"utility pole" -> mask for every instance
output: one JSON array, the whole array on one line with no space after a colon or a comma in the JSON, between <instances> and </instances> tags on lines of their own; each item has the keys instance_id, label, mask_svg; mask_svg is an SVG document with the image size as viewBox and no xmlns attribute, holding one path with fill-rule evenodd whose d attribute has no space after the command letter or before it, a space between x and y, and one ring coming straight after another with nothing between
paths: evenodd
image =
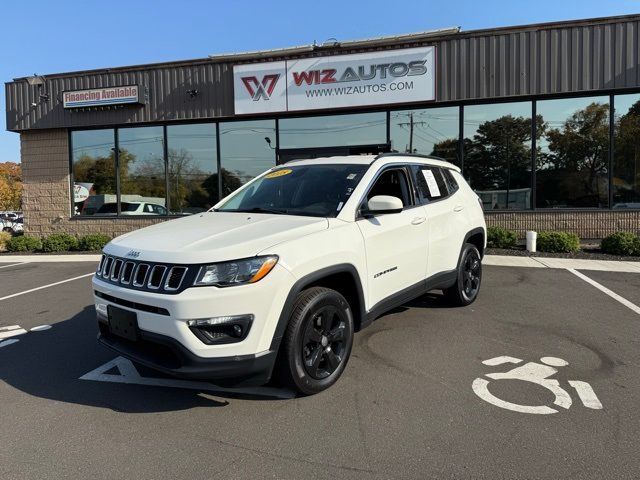
<instances>
[{"instance_id":1,"label":"utility pole","mask_svg":"<svg viewBox=\"0 0 640 480\"><path fill-rule=\"evenodd\" d=\"M409 126L409 140L408 153L413 153L413 145L414 129L414 125L426 125L426 122L421 121L416 123L414 120L414 113L410 112L408 115L409 119L409 122L402 123L398 123L398 126L402 127L403 126Z\"/></svg>"}]
</instances>

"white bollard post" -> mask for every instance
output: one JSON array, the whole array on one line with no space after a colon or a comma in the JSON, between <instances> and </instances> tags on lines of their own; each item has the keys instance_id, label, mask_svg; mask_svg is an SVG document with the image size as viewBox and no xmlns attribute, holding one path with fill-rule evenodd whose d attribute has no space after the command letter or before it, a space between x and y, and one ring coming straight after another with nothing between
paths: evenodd
<instances>
[{"instance_id":1,"label":"white bollard post","mask_svg":"<svg viewBox=\"0 0 640 480\"><path fill-rule=\"evenodd\" d=\"M537 232L533 231L526 231L526 250L530 252L536 252L537 236Z\"/></svg>"}]
</instances>

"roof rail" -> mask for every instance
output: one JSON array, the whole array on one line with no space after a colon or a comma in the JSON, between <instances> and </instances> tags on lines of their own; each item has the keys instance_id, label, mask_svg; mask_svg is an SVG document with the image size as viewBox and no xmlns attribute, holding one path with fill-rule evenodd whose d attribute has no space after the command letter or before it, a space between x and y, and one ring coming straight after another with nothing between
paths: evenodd
<instances>
[{"instance_id":1,"label":"roof rail","mask_svg":"<svg viewBox=\"0 0 640 480\"><path fill-rule=\"evenodd\" d=\"M413 157L424 158L443 161L450 163L452 163L442 157L437 156L433 155L429 155L414 153L389 152L388 152L386 152L378 155L373 159L371 163L373 163L380 158L387 157L393 157L397 156L408 157Z\"/></svg>"}]
</instances>

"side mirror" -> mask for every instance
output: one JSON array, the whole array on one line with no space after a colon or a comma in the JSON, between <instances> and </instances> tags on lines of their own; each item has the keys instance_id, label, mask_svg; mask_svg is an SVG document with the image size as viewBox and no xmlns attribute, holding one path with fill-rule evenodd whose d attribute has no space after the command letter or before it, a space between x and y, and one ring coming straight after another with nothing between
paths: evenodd
<instances>
[{"instance_id":1,"label":"side mirror","mask_svg":"<svg viewBox=\"0 0 640 480\"><path fill-rule=\"evenodd\" d=\"M367 209L362 212L364 216L370 216L382 214L398 213L402 211L404 206L401 199L393 196L381 195L376 195L367 202Z\"/></svg>"}]
</instances>

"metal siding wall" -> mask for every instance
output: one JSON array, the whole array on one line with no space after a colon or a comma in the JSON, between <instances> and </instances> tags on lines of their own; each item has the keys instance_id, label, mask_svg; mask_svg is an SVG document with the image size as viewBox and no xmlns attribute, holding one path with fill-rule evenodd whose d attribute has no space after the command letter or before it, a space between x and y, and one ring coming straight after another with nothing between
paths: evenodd
<instances>
[{"instance_id":1,"label":"metal siding wall","mask_svg":"<svg viewBox=\"0 0 640 480\"><path fill-rule=\"evenodd\" d=\"M436 101L441 102L491 99L510 97L580 92L640 86L640 49L639 20L628 18L596 22L558 25L554 27L528 28L492 32L464 33L423 43L437 46ZM47 81L51 101L39 102L40 90L24 81L8 83L6 87L7 128L11 130L92 126L210 118L233 115L233 81L231 64L205 61L140 69L107 71L74 76L53 77ZM149 100L143 107L106 107L90 110L69 111L62 108L61 97L62 91L123 85L134 83L148 88ZM185 91L197 88L199 95L192 99ZM355 53L360 49L335 53Z\"/></svg>"},{"instance_id":2,"label":"metal siding wall","mask_svg":"<svg viewBox=\"0 0 640 480\"><path fill-rule=\"evenodd\" d=\"M199 119L233 114L232 83L231 71L227 65L210 63L187 66L159 68L141 70L98 73L68 77L54 77L46 81L50 98L49 102L39 102L39 95L46 90L31 86L25 81L8 83L6 87L7 109L7 128L11 130L70 127L80 127L149 122L166 120ZM148 89L148 103L139 107L104 107L76 110L65 110L62 106L62 91L125 85L137 84ZM192 99L185 91L193 89L199 90L198 96ZM37 107L32 107L31 103L37 103Z\"/></svg>"}]
</instances>

